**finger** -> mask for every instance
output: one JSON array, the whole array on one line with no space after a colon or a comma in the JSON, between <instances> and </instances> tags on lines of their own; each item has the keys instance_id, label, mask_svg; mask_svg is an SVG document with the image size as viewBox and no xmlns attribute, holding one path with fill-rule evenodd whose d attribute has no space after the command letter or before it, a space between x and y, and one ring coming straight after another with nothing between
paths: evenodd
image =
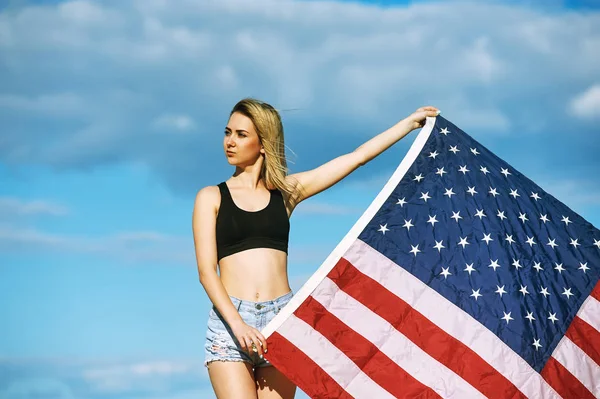
<instances>
[{"instance_id":1,"label":"finger","mask_svg":"<svg viewBox=\"0 0 600 399\"><path fill-rule=\"evenodd\" d=\"M240 345L240 346L242 350L247 352L248 351L248 347L247 338L244 336L243 335L240 341L239 339Z\"/></svg>"},{"instance_id":2,"label":"finger","mask_svg":"<svg viewBox=\"0 0 600 399\"><path fill-rule=\"evenodd\" d=\"M265 337L264 337L259 331L258 336L262 344L263 349L266 354L267 350L267 341Z\"/></svg>"},{"instance_id":3,"label":"finger","mask_svg":"<svg viewBox=\"0 0 600 399\"><path fill-rule=\"evenodd\" d=\"M432 106L423 106L419 108L418 107L417 112L419 112L433 110L434 110L438 109Z\"/></svg>"},{"instance_id":4,"label":"finger","mask_svg":"<svg viewBox=\"0 0 600 399\"><path fill-rule=\"evenodd\" d=\"M253 339L253 340L255 344L256 350L259 356L263 356L263 349L261 340L259 339L257 334L256 333Z\"/></svg>"}]
</instances>

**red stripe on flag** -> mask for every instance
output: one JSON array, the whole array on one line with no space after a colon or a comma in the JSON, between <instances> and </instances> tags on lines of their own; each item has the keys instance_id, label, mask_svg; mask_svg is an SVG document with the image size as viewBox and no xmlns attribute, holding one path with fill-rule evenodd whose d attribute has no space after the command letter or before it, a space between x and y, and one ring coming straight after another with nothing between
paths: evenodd
<instances>
[{"instance_id":1,"label":"red stripe on flag","mask_svg":"<svg viewBox=\"0 0 600 399\"><path fill-rule=\"evenodd\" d=\"M334 380L319 366L313 361L303 352L278 333L274 331L267 340L268 351L265 355L266 359L285 375L295 384L312 398L334 398L351 399L352 397Z\"/></svg>"},{"instance_id":2,"label":"red stripe on flag","mask_svg":"<svg viewBox=\"0 0 600 399\"><path fill-rule=\"evenodd\" d=\"M564 399L594 399L594 395L574 376L554 358L550 357L544 368L540 374L548 383L551 387L555 389L560 396Z\"/></svg>"},{"instance_id":3,"label":"red stripe on flag","mask_svg":"<svg viewBox=\"0 0 600 399\"><path fill-rule=\"evenodd\" d=\"M576 316L567 330L565 335L580 348L598 365L600 365L600 333L591 326L588 323Z\"/></svg>"},{"instance_id":4,"label":"red stripe on flag","mask_svg":"<svg viewBox=\"0 0 600 399\"><path fill-rule=\"evenodd\" d=\"M523 394L506 378L469 348L445 332L401 299L374 280L361 272L343 257L327 276L344 291L387 321L414 343L435 359L447 367L489 398L526 398Z\"/></svg>"},{"instance_id":5,"label":"red stripe on flag","mask_svg":"<svg viewBox=\"0 0 600 399\"><path fill-rule=\"evenodd\" d=\"M594 288L590 294L590 296L594 297L596 300L600 301L600 281L599 281Z\"/></svg>"},{"instance_id":6,"label":"red stripe on flag","mask_svg":"<svg viewBox=\"0 0 600 399\"><path fill-rule=\"evenodd\" d=\"M372 343L361 335L357 333L332 314L319 302L310 297L293 313L320 333L350 359L368 376L379 385L397 398L441 398L432 390L418 381L382 352Z\"/></svg>"}]
</instances>

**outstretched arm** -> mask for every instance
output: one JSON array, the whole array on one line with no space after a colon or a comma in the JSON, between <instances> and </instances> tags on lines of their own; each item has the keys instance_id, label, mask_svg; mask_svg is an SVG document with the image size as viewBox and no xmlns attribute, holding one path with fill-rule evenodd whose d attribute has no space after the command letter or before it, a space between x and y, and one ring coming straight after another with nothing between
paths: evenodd
<instances>
[{"instance_id":1,"label":"outstretched arm","mask_svg":"<svg viewBox=\"0 0 600 399\"><path fill-rule=\"evenodd\" d=\"M385 131L367 141L352 152L338 157L312 170L289 175L288 179L299 188L299 193L294 205L334 185L359 167L365 164L393 145L413 130L424 126L426 117L433 117L439 115L439 109L429 106L420 108L412 114Z\"/></svg>"}]
</instances>

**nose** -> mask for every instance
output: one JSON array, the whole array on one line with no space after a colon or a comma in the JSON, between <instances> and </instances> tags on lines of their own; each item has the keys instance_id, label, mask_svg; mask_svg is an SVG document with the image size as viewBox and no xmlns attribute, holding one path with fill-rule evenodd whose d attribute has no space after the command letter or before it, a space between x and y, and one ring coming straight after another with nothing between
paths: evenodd
<instances>
[{"instance_id":1,"label":"nose","mask_svg":"<svg viewBox=\"0 0 600 399\"><path fill-rule=\"evenodd\" d=\"M230 147L235 145L235 140L233 139L233 135L229 135L226 139L226 144L229 148Z\"/></svg>"}]
</instances>

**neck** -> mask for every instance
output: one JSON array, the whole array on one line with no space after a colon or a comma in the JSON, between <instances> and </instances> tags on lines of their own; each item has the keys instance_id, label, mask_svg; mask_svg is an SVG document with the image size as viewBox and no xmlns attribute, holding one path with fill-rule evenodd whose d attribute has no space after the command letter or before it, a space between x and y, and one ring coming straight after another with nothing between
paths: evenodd
<instances>
[{"instance_id":1,"label":"neck","mask_svg":"<svg viewBox=\"0 0 600 399\"><path fill-rule=\"evenodd\" d=\"M265 187L264 182L260 175L263 163L263 158L259 157L257 161L254 164L246 166L237 166L234 174L232 177L235 182L240 186L247 188L256 189L260 187Z\"/></svg>"}]
</instances>

